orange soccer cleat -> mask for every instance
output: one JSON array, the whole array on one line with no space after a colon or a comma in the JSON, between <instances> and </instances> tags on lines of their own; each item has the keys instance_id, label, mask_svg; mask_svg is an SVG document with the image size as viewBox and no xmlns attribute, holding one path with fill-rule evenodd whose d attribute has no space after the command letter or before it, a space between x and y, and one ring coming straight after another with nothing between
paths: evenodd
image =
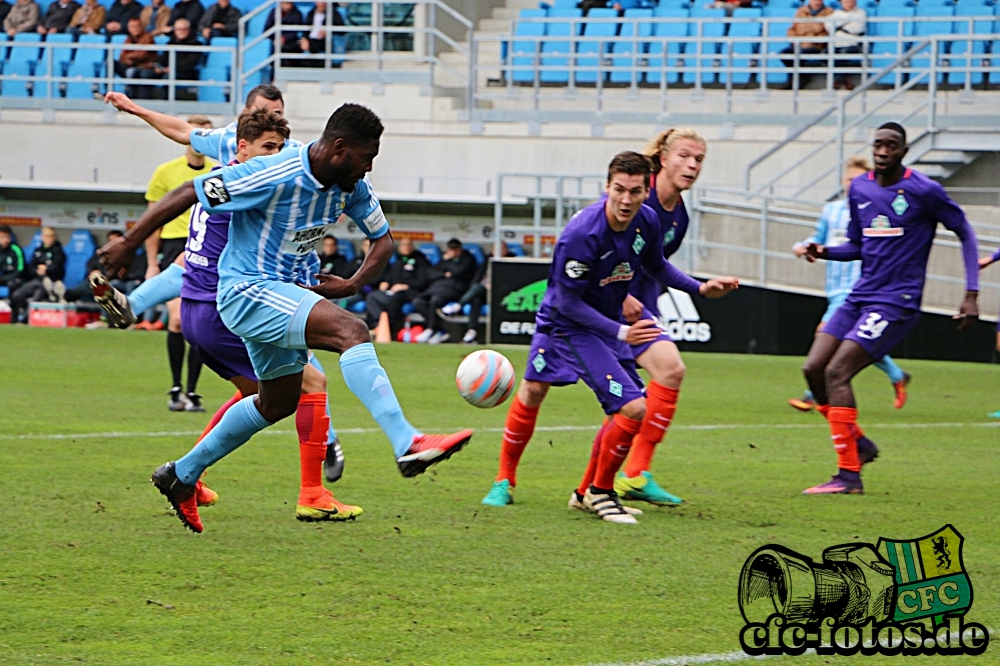
<instances>
[{"instance_id":1,"label":"orange soccer cleat","mask_svg":"<svg viewBox=\"0 0 1000 666\"><path fill-rule=\"evenodd\" d=\"M151 479L153 484L169 501L182 524L193 532L199 533L203 532L203 526L198 513L198 505L196 497L196 486L183 483L176 475L175 462L168 462L158 468L154 472Z\"/></svg>"},{"instance_id":2,"label":"orange soccer cleat","mask_svg":"<svg viewBox=\"0 0 1000 666\"><path fill-rule=\"evenodd\" d=\"M470 440L473 434L471 428L449 435L419 435L414 437L411 447L405 454L397 459L397 464L401 473L405 477L413 477L422 473L431 466L449 458L463 448Z\"/></svg>"},{"instance_id":3,"label":"orange soccer cleat","mask_svg":"<svg viewBox=\"0 0 1000 666\"><path fill-rule=\"evenodd\" d=\"M904 371L904 375L903 379L893 384L893 387L895 392L894 407L897 409L901 409L906 403L908 397L907 392L907 388L912 378L910 374Z\"/></svg>"},{"instance_id":4,"label":"orange soccer cleat","mask_svg":"<svg viewBox=\"0 0 1000 666\"><path fill-rule=\"evenodd\" d=\"M296 520L309 522L324 521L339 521L354 520L363 513L362 507L344 504L336 500L332 492L322 486L315 488L302 488L296 510Z\"/></svg>"}]
</instances>

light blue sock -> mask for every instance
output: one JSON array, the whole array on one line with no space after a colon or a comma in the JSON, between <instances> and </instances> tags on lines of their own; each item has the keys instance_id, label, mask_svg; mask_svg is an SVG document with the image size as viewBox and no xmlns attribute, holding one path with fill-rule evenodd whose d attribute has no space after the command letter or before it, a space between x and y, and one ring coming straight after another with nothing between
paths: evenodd
<instances>
[{"instance_id":1,"label":"light blue sock","mask_svg":"<svg viewBox=\"0 0 1000 666\"><path fill-rule=\"evenodd\" d=\"M890 380L893 384L903 380L905 375L901 368L897 365L889 355L885 355L877 362L874 365L888 376Z\"/></svg>"},{"instance_id":2,"label":"light blue sock","mask_svg":"<svg viewBox=\"0 0 1000 666\"><path fill-rule=\"evenodd\" d=\"M340 363L344 379L349 389L360 399L389 438L397 459L411 448L413 437L421 434L405 418L386 373L379 363L374 347L371 343L363 343L347 350L341 354Z\"/></svg>"},{"instance_id":3,"label":"light blue sock","mask_svg":"<svg viewBox=\"0 0 1000 666\"><path fill-rule=\"evenodd\" d=\"M235 404L225 413L219 422L194 449L176 462L175 469L177 476L184 483L193 485L207 468L244 444L256 433L273 424L263 418L254 403L254 396L249 396Z\"/></svg>"},{"instance_id":4,"label":"light blue sock","mask_svg":"<svg viewBox=\"0 0 1000 666\"><path fill-rule=\"evenodd\" d=\"M809 391L808 389L804 392L803 400L812 402L813 400L814 402L814 396L810 389Z\"/></svg>"},{"instance_id":5,"label":"light blue sock","mask_svg":"<svg viewBox=\"0 0 1000 666\"><path fill-rule=\"evenodd\" d=\"M329 402L329 391L327 392L328 398L326 409L326 414L329 420L328 439L327 444L332 444L337 438L337 434L333 425ZM326 376L325 370L314 354L310 354L308 363Z\"/></svg>"},{"instance_id":6,"label":"light blue sock","mask_svg":"<svg viewBox=\"0 0 1000 666\"><path fill-rule=\"evenodd\" d=\"M168 268L152 278L146 280L133 290L128 296L129 305L133 313L142 313L157 305L165 303L180 296L185 269L176 264L171 264Z\"/></svg>"}]
</instances>

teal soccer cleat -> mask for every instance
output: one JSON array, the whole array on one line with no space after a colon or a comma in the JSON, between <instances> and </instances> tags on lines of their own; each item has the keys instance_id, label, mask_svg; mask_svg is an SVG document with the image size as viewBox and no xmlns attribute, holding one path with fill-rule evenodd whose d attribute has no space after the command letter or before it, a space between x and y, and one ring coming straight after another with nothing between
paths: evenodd
<instances>
[{"instance_id":1,"label":"teal soccer cleat","mask_svg":"<svg viewBox=\"0 0 1000 666\"><path fill-rule=\"evenodd\" d=\"M509 481L505 479L493 483L489 492L483 499L481 503L485 505L499 507L510 505L514 503L512 492Z\"/></svg>"},{"instance_id":2,"label":"teal soccer cleat","mask_svg":"<svg viewBox=\"0 0 1000 666\"><path fill-rule=\"evenodd\" d=\"M619 472L614 484L616 492L624 499L629 500L644 501L659 506L676 506L683 503L682 499L666 491L655 482L650 472L644 471L637 477L626 477L623 472Z\"/></svg>"}]
</instances>

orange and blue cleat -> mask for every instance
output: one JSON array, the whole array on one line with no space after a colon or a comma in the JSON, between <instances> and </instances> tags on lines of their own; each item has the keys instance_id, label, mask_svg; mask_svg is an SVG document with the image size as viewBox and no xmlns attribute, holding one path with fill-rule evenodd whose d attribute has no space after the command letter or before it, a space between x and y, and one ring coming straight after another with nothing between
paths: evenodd
<instances>
[{"instance_id":1,"label":"orange and blue cleat","mask_svg":"<svg viewBox=\"0 0 1000 666\"><path fill-rule=\"evenodd\" d=\"M473 434L472 429L466 429L450 435L418 435L413 438L413 443L404 455L397 458L397 465L402 475L408 478L416 476L422 473L431 466L449 458L463 448L470 440Z\"/></svg>"},{"instance_id":2,"label":"orange and blue cleat","mask_svg":"<svg viewBox=\"0 0 1000 666\"><path fill-rule=\"evenodd\" d=\"M811 397L805 396L800 399L793 398L788 400L788 404L799 411L806 412L812 411L815 407L815 402Z\"/></svg>"},{"instance_id":3,"label":"orange and blue cleat","mask_svg":"<svg viewBox=\"0 0 1000 666\"><path fill-rule=\"evenodd\" d=\"M907 388L912 378L910 374L904 371L904 375L903 379L893 384L893 386L895 393L894 406L897 410L903 408L907 400Z\"/></svg>"},{"instance_id":4,"label":"orange and blue cleat","mask_svg":"<svg viewBox=\"0 0 1000 666\"><path fill-rule=\"evenodd\" d=\"M175 462L168 462L156 469L153 474L151 480L153 484L168 500L182 524L193 532L199 533L203 532L203 526L198 513L198 505L196 495L196 486L183 483L176 475Z\"/></svg>"}]
</instances>

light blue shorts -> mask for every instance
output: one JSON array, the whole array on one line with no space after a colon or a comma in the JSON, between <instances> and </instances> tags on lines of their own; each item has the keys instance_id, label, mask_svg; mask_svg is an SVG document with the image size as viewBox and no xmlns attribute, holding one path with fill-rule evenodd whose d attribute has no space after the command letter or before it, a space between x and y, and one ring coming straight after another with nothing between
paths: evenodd
<instances>
[{"instance_id":1,"label":"light blue shorts","mask_svg":"<svg viewBox=\"0 0 1000 666\"><path fill-rule=\"evenodd\" d=\"M844 303L849 295L849 292L843 292L828 297L828 307L821 320L822 323L826 323L833 315Z\"/></svg>"},{"instance_id":2,"label":"light blue shorts","mask_svg":"<svg viewBox=\"0 0 1000 666\"><path fill-rule=\"evenodd\" d=\"M238 283L231 289L220 295L219 313L228 328L243 339L257 377L262 380L268 380L301 372L310 359L304 335L309 314L322 297L294 284L273 280Z\"/></svg>"}]
</instances>

